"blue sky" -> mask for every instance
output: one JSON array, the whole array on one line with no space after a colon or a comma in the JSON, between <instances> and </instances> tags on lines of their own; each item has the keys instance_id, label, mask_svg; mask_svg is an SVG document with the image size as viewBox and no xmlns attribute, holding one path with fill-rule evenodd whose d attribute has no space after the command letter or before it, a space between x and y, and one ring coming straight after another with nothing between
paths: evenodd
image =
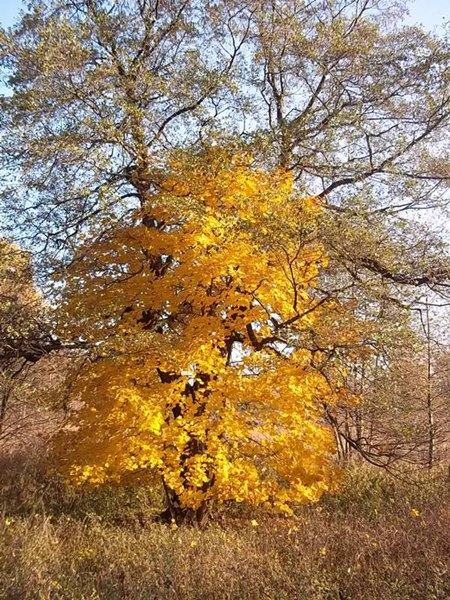
<instances>
[{"instance_id":1,"label":"blue sky","mask_svg":"<svg viewBox=\"0 0 450 600\"><path fill-rule=\"evenodd\" d=\"M18 0L0 0L0 22L3 26L7 26L13 23L20 9L22 3Z\"/></svg>"},{"instance_id":2,"label":"blue sky","mask_svg":"<svg viewBox=\"0 0 450 600\"><path fill-rule=\"evenodd\" d=\"M445 21L450 21L450 4L449 0L412 0L410 6L411 20L417 22L428 28L433 28L440 25ZM19 0L0 0L0 23L4 26L8 26L14 22L19 12L22 2Z\"/></svg>"},{"instance_id":3,"label":"blue sky","mask_svg":"<svg viewBox=\"0 0 450 600\"><path fill-rule=\"evenodd\" d=\"M432 28L443 24L443 22L450 21L450 5L449 0L414 0L410 6L410 11L413 22L414 21L422 23L425 27Z\"/></svg>"}]
</instances>

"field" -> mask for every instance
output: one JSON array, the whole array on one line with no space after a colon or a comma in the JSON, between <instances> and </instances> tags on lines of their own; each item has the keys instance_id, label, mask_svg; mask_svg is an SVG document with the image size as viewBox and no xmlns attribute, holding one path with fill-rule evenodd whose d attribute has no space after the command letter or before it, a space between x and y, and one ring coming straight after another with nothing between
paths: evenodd
<instances>
[{"instance_id":1,"label":"field","mask_svg":"<svg viewBox=\"0 0 450 600\"><path fill-rule=\"evenodd\" d=\"M246 511L237 505L220 508L207 527L201 529L161 525L152 520L159 503L154 491L146 489L107 489L75 492L43 479L38 470L15 462L2 464L2 480L0 514L0 598L11 600L43 599L104 600L128 599L157 600L243 599L354 600L446 600L450 597L450 509L449 480L444 473L422 474L407 482L389 477L382 472L360 467L351 469L338 495L325 497L317 505L300 507L293 519Z\"/></svg>"}]
</instances>

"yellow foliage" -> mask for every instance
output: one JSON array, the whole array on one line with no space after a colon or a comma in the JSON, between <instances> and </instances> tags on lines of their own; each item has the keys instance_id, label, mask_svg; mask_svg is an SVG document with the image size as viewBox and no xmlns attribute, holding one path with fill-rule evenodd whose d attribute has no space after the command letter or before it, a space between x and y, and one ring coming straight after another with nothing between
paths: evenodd
<instances>
[{"instance_id":1,"label":"yellow foliage","mask_svg":"<svg viewBox=\"0 0 450 600\"><path fill-rule=\"evenodd\" d=\"M93 341L95 355L73 385L73 398L77 400L72 423L57 442L69 478L73 483L116 481L132 474L137 480L161 475L166 487L176 494L183 506L195 509L210 499L270 505L289 514L292 502L315 501L332 484L335 473L333 436L321 417L324 404L331 406L338 400L343 377L338 368L319 369L320 352L309 343L315 331L321 340L332 313L338 320L340 308L320 300L314 289L319 272L328 263L315 228L321 209L318 199L297 197L291 175L252 168L244 154L227 159L225 153L214 150L206 157L191 160L181 155L171 166L171 173L127 225L88 238L66 276L61 334Z\"/></svg>"}]
</instances>

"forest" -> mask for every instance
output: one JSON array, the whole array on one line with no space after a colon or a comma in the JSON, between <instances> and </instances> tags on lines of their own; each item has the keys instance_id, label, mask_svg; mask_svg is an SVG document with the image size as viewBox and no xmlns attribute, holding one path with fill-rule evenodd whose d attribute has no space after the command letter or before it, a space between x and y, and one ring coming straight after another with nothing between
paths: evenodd
<instances>
[{"instance_id":1,"label":"forest","mask_svg":"<svg viewBox=\"0 0 450 600\"><path fill-rule=\"evenodd\" d=\"M0 32L0 599L154 600L449 600L450 590L450 219L450 28L432 32L406 21L406 0L30 0L14 25Z\"/></svg>"}]
</instances>

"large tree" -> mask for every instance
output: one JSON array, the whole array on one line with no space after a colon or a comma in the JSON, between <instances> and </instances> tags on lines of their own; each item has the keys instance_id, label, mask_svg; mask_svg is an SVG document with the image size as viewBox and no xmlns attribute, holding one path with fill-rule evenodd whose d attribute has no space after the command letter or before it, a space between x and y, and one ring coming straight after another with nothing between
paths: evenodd
<instances>
[{"instance_id":1,"label":"large tree","mask_svg":"<svg viewBox=\"0 0 450 600\"><path fill-rule=\"evenodd\" d=\"M208 203L201 191L184 190L196 209L186 205L178 187L168 195L167 182L180 148L191 156L190 170L183 167L187 180L203 178L196 160L216 146L236 149L223 157L253 155L248 178L278 173L291 180L291 193L278 199L294 211L299 198L315 197L325 209L316 228L331 264L312 289L300 287L305 296L330 308L332 298L350 321L335 322L336 337L323 343L316 333L303 345L306 352L325 352L327 365L346 356L346 332L361 322L362 313L372 315L364 321L373 329L377 314L400 314L385 309L386 304L408 308L417 298L414 290L425 285L444 295L449 283L449 261L439 237L402 216L414 210L444 206L449 176L445 135L450 120L449 41L401 23L402 3L372 0L184 0L49 0L32 2L18 25L1 33L2 67L9 93L3 97L0 127L0 163L4 176L1 197L5 226L39 255L42 274L59 269L62 279L55 290L68 289L73 316L80 307L85 332L68 320L59 333L63 342L99 348L98 330L103 335L111 328L120 345L120 326L132 318L133 326L151 332L170 346L172 319L185 310L183 327L192 322L191 299L165 312L154 298L112 297L111 311L96 317L96 301L103 311L100 288L113 289L119 275L135 290L141 290L140 275L149 268L159 284L190 295L199 282L173 283L188 260L157 245L165 226L170 228L168 239L176 239L176 230L189 221L207 237L209 226L203 215ZM246 249L265 256L263 228L269 231L274 243L284 241L283 213L269 206L278 219L257 220L262 241ZM262 316L251 319L245 310L247 340L257 354L265 351L255 329ZM370 351L379 344L379 334L359 331L360 339L350 341ZM134 232L150 237L138 243L148 263L135 271ZM302 232L302 220L287 220L286 227L297 226L285 244L294 244ZM179 365L168 385L179 386L180 373L190 369ZM164 216L153 213L163 193L166 204ZM75 301L74 286L85 286L86 295ZM243 192L238 192L235 209L239 213ZM270 339L276 332L277 322L271 322ZM221 238L219 247L226 255L226 240ZM220 271L217 281L226 282L227 274ZM123 264L120 253L131 244ZM159 375L171 379L171 368ZM255 206L264 201L254 194Z\"/></svg>"},{"instance_id":2,"label":"large tree","mask_svg":"<svg viewBox=\"0 0 450 600\"><path fill-rule=\"evenodd\" d=\"M381 218L398 211L435 205L441 200L449 178L445 133L449 119L449 43L416 27L402 26L399 3L362 0L234 0L230 2L84 0L79 2L35 1L16 27L1 34L4 74L10 93L2 99L1 162L3 172L11 172L2 187L3 206L14 210L14 227L22 224L25 234L57 254L74 244L89 221L122 217L137 202L143 202L152 182L147 172L164 161L165 149L196 145L206 138L238 135L257 149L262 159L293 171L298 188L324 198L332 209L346 212L349 220L363 210ZM439 283L447 274L440 271L418 272L416 280L399 271L399 266L372 260L359 260L364 270L415 282Z\"/></svg>"}]
</instances>

